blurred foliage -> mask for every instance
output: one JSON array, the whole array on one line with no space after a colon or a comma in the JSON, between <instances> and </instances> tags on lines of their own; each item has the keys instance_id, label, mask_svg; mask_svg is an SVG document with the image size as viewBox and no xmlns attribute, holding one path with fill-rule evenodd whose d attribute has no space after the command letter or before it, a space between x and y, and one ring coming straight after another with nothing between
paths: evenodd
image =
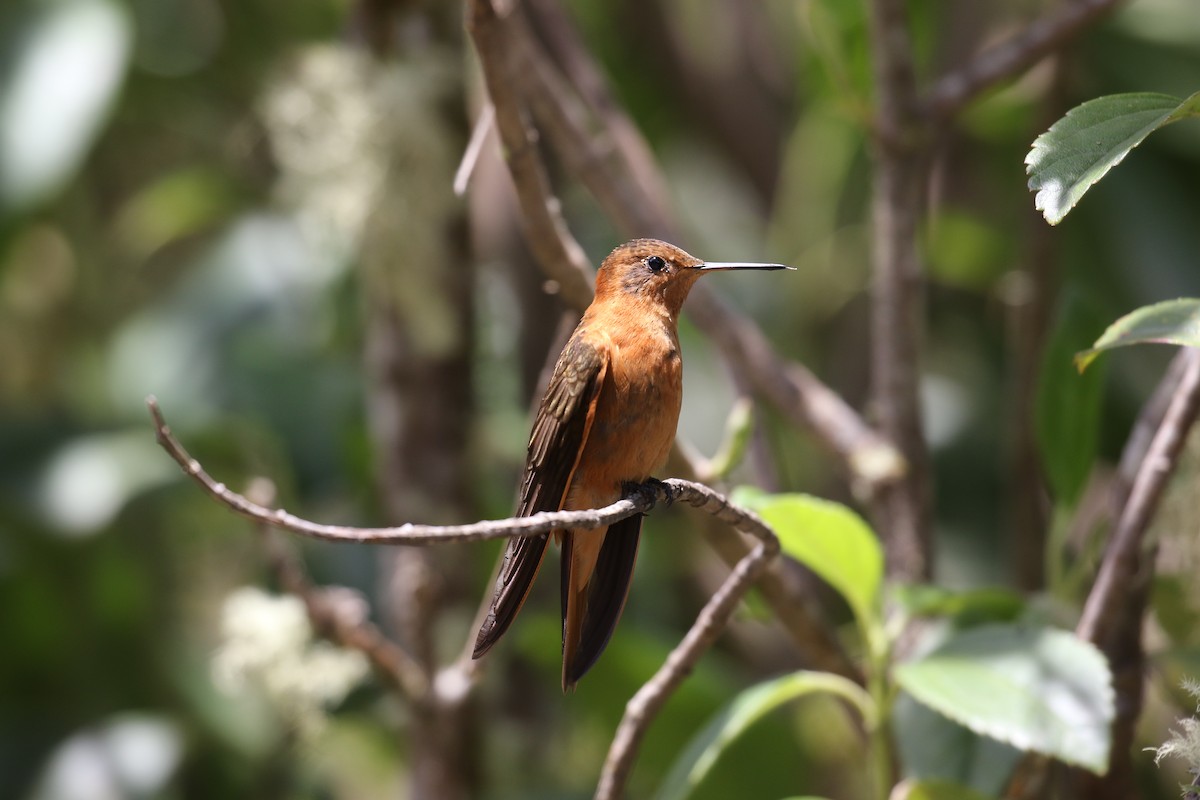
<instances>
[{"instance_id":1,"label":"blurred foliage","mask_svg":"<svg viewBox=\"0 0 1200 800\"><path fill-rule=\"evenodd\" d=\"M0 797L294 798L398 796L407 782L406 709L370 682L347 698L315 745L299 742L269 707L222 694L210 675L224 597L241 585L270 583L252 528L196 492L155 447L142 399L155 392L175 429L211 471L234 488L261 474L278 483L281 505L312 519L379 524L374 444L367 435L362 295L352 249L334 247L301 212L270 131L269 102L312 46L361 49L357 3L337 0L13 0L0 6L0 632ZM802 359L856 405L865 396L868 162L863 124L871 92L863 3L781 0L749 5L572 1L569 9L665 168L694 252L721 259L766 257L800 266L784 287L730 277L720 287L787 355ZM1191 0L1136 0L1081 39L1057 74L1043 66L971 106L938 153L931 216L922 237L931 276L924 389L938 482L939 582L976 588L1009 583L1012 315L1040 290L1027 271L1044 223L1031 211L1021 161L1035 135L1083 99L1132 90L1188 96L1200 71L1200 19ZM652 517L626 617L607 654L572 697L557 693L558 615L553 587L544 579L481 688L489 798L587 797L625 700L656 668L701 604L718 566L674 512ZM1048 266L1060 296L1083 295L1101 321L1162 298L1199 295L1200 135L1187 123L1156 132L1054 232ZM717 760L696 797L862 796L859 739L835 703L806 702L753 726ZM471 431L475 507L457 510L466 518L506 516L524 443L527 401L519 395L515 295L497 259L533 271L526 259L479 252L476 423ZM707 657L651 729L634 777L633 797L651 793L696 731L743 688L797 666L768 620L741 619L735 639L768 654L756 663L728 641ZM921 74L933 76L968 57L982 33L1016 26L1044 4L915 3L911 6ZM743 76L777 120L757 133L775 167L770 186L714 130L706 110L682 86L690 72ZM684 323L688 370L681 433L707 455L716 452L736 393L710 346ZM1169 353L1110 354L1093 438L1099 460L1111 462ZM806 436L767 411L761 421L779 487L847 498L830 465ZM1197 672L1194 579L1165 575L1159 600L1171 647L1155 655L1165 673ZM367 547L302 544L312 577L378 597L379 553ZM596 259L615 243L613 232L579 191L563 190L567 215ZM644 8L656 8L690 60L681 71L666 67ZM402 64L433 35L415 3L394 60ZM1147 712L1149 735L1162 734L1188 698L1155 695ZM456 649L474 611L474 597L442 616L443 638ZM1195 474L1168 532L1195 535ZM474 548L470 594L482 593L497 549ZM1145 797L1172 797L1182 774L1145 772ZM965 782L1006 756L983 750L976 761L938 776ZM1072 461L1054 469L1072 495L1082 467ZM751 456L729 478L750 483L763 477ZM738 35L753 36L760 58L740 61ZM394 124L411 122L388 106L374 111ZM359 150L345 146L335 154L350 164Z\"/></svg>"}]
</instances>

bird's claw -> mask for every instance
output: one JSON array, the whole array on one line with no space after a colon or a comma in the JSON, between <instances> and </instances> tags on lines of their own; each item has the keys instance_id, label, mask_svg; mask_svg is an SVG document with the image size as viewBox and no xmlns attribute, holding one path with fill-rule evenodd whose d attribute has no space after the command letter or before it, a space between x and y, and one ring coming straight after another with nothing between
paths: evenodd
<instances>
[{"instance_id":1,"label":"bird's claw","mask_svg":"<svg viewBox=\"0 0 1200 800\"><path fill-rule=\"evenodd\" d=\"M660 492L665 498L665 503L666 507L670 508L678 498L680 494L680 490L673 485L664 481L654 478L648 478L644 483L649 487L653 488L656 492Z\"/></svg>"}]
</instances>

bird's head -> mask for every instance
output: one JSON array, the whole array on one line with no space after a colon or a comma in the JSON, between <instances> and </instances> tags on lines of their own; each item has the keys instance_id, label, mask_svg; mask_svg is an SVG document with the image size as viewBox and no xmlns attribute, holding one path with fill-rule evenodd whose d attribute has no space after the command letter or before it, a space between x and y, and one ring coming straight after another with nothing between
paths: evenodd
<instances>
[{"instance_id":1,"label":"bird's head","mask_svg":"<svg viewBox=\"0 0 1200 800\"><path fill-rule=\"evenodd\" d=\"M635 299L659 305L675 318L695 281L701 276L711 272L743 269L750 270L769 270L794 269L781 264L731 262L706 262L669 243L653 239L636 239L619 246L604 260L597 274L596 301Z\"/></svg>"}]
</instances>

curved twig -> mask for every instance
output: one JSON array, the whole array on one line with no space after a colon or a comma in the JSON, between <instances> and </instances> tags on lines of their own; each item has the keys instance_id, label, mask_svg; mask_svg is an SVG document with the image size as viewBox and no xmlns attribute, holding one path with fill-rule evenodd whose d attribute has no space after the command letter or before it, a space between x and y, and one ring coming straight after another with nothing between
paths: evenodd
<instances>
[{"instance_id":1,"label":"curved twig","mask_svg":"<svg viewBox=\"0 0 1200 800\"><path fill-rule=\"evenodd\" d=\"M1061 47L1072 37L1115 7L1121 0L1076 0L1057 9L1042 19L1033 21L1008 40L980 52L968 64L945 75L934 84L923 99L922 110L936 117L949 118L988 89L1007 79L1015 77Z\"/></svg>"},{"instance_id":2,"label":"curved twig","mask_svg":"<svg viewBox=\"0 0 1200 800\"><path fill-rule=\"evenodd\" d=\"M197 460L190 455L170 430L154 396L149 396L146 402L154 422L158 443L205 492L234 512L260 523L313 538L346 542L419 546L452 542L469 542L517 536L531 536L566 528L588 530L605 527L635 514L650 511L661 501L686 503L755 538L775 540L773 532L756 514L732 503L722 494L702 484L679 479L652 481L637 486L629 496L602 508L573 511L542 512L528 517L483 521L471 524L442 526L415 524L376 528L330 525L309 521L281 509L273 509L254 502L212 478Z\"/></svg>"},{"instance_id":3,"label":"curved twig","mask_svg":"<svg viewBox=\"0 0 1200 800\"><path fill-rule=\"evenodd\" d=\"M154 421L157 441L188 475L212 497L238 514L258 522L312 538L345 542L384 544L423 545L452 542L469 542L517 536L532 536L564 528L588 530L604 527L638 513L649 511L662 499L670 494L693 504L693 497L707 504L716 493L698 484L677 480L640 486L631 496L600 509L576 511L543 512L529 517L477 522L472 524L439 526L410 523L394 527L368 528L322 524L303 519L282 509L272 509L254 502L212 478L174 436L165 421L155 397L149 396L146 402Z\"/></svg>"},{"instance_id":4,"label":"curved twig","mask_svg":"<svg viewBox=\"0 0 1200 800\"><path fill-rule=\"evenodd\" d=\"M605 761L594 800L614 800L621 797L636 758L638 749L648 727L671 696L724 629L737 605L749 589L765 571L779 551L779 543L771 529L754 515L729 522L760 539L759 545L739 561L725 581L704 607L682 641L671 652L656 674L640 688L628 702ZM713 491L710 502L719 500L728 509L736 509ZM724 510L711 512L720 519ZM698 507L710 510L705 504Z\"/></svg>"}]
</instances>

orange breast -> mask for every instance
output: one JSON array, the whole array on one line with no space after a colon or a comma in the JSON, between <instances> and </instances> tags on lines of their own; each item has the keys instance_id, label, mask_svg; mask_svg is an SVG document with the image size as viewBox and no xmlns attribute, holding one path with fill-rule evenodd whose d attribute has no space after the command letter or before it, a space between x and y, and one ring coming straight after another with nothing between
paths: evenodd
<instances>
[{"instance_id":1,"label":"orange breast","mask_svg":"<svg viewBox=\"0 0 1200 800\"><path fill-rule=\"evenodd\" d=\"M615 501L623 482L644 480L665 463L675 436L682 401L682 367L677 336L672 326L656 319L633 330L618 331L612 338L609 368L598 402L592 427L573 481L572 495L586 494L594 501L602 494Z\"/></svg>"}]
</instances>

